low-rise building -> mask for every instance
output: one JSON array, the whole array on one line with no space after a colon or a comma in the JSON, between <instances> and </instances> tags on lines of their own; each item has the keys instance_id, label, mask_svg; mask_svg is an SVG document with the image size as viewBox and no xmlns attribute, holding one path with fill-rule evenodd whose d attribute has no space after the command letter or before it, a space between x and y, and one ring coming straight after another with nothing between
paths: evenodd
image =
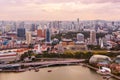
<instances>
[{"instance_id":1,"label":"low-rise building","mask_svg":"<svg viewBox=\"0 0 120 80\"><path fill-rule=\"evenodd\" d=\"M72 39L63 39L62 41L62 45L65 46L70 45L74 45L74 41L73 43Z\"/></svg>"},{"instance_id":2,"label":"low-rise building","mask_svg":"<svg viewBox=\"0 0 120 80\"><path fill-rule=\"evenodd\" d=\"M110 67L112 71L112 73L117 74L119 74L120 76L120 55L119 55L115 58L114 63L112 63Z\"/></svg>"},{"instance_id":3,"label":"low-rise building","mask_svg":"<svg viewBox=\"0 0 120 80\"><path fill-rule=\"evenodd\" d=\"M7 51L9 52L0 52L0 63L8 63L12 61L16 61L19 60L20 55L15 52Z\"/></svg>"}]
</instances>

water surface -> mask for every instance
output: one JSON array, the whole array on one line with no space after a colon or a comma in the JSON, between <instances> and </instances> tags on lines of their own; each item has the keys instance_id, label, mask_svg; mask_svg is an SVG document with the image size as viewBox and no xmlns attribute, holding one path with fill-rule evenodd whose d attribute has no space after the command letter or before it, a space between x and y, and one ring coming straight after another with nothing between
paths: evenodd
<instances>
[{"instance_id":1,"label":"water surface","mask_svg":"<svg viewBox=\"0 0 120 80\"><path fill-rule=\"evenodd\" d=\"M86 67L78 66L74 65L76 66L67 66L55 67L41 68L39 72L35 72L34 70L30 71L23 72L19 73L0 73L0 80L105 80L101 77L103 76L101 76L94 71L93 71ZM110 79L108 80L117 80L112 78ZM48 72L48 70L52 70L52 72Z\"/></svg>"}]
</instances>

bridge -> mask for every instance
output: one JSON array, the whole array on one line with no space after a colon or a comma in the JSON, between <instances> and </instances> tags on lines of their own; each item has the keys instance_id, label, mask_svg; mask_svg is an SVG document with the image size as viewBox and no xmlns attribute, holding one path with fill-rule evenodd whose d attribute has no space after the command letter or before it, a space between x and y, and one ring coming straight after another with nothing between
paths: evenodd
<instances>
[{"instance_id":1,"label":"bridge","mask_svg":"<svg viewBox=\"0 0 120 80\"><path fill-rule=\"evenodd\" d=\"M9 68L16 68L17 67L18 68L22 66L29 67L34 67L38 66L41 67L45 66L58 65L64 65L75 64L80 63L85 61L85 59L78 59L80 60L76 59L69 59L71 60L67 59L69 60L55 61L49 61L37 62L23 63L7 64L0 64L0 69Z\"/></svg>"}]
</instances>

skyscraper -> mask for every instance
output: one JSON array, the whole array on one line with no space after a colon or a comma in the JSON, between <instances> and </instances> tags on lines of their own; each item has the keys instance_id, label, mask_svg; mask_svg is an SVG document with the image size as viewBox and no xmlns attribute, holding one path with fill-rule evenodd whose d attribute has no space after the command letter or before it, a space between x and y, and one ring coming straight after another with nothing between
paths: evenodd
<instances>
[{"instance_id":1,"label":"skyscraper","mask_svg":"<svg viewBox=\"0 0 120 80\"><path fill-rule=\"evenodd\" d=\"M49 43L51 42L51 34L49 29L47 27L46 32L46 42Z\"/></svg>"},{"instance_id":2,"label":"skyscraper","mask_svg":"<svg viewBox=\"0 0 120 80\"><path fill-rule=\"evenodd\" d=\"M27 44L33 43L32 42L32 37L31 32L26 32L26 40Z\"/></svg>"},{"instance_id":3,"label":"skyscraper","mask_svg":"<svg viewBox=\"0 0 120 80\"><path fill-rule=\"evenodd\" d=\"M99 44L102 49L104 46L103 42L103 38L99 38Z\"/></svg>"},{"instance_id":4,"label":"skyscraper","mask_svg":"<svg viewBox=\"0 0 120 80\"><path fill-rule=\"evenodd\" d=\"M42 37L43 32L42 29L38 29L37 31L37 35L38 37Z\"/></svg>"},{"instance_id":5,"label":"skyscraper","mask_svg":"<svg viewBox=\"0 0 120 80\"><path fill-rule=\"evenodd\" d=\"M18 39L23 40L25 40L26 34L25 35L26 31L25 33L25 28L18 28L17 31L17 35Z\"/></svg>"},{"instance_id":6,"label":"skyscraper","mask_svg":"<svg viewBox=\"0 0 120 80\"><path fill-rule=\"evenodd\" d=\"M93 30L91 30L90 33L90 44L96 45L96 32Z\"/></svg>"},{"instance_id":7,"label":"skyscraper","mask_svg":"<svg viewBox=\"0 0 120 80\"><path fill-rule=\"evenodd\" d=\"M40 25L39 27L38 25L37 36L41 38L41 37L44 38L45 38L46 30L47 29L43 29Z\"/></svg>"},{"instance_id":8,"label":"skyscraper","mask_svg":"<svg viewBox=\"0 0 120 80\"><path fill-rule=\"evenodd\" d=\"M78 31L81 30L80 26L80 22L78 17L77 20L77 29Z\"/></svg>"}]
</instances>

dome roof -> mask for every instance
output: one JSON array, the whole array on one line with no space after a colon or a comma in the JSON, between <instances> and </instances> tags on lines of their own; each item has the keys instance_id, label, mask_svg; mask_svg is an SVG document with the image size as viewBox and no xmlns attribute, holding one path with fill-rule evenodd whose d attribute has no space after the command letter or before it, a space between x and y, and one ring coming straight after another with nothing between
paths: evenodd
<instances>
[{"instance_id":1,"label":"dome roof","mask_svg":"<svg viewBox=\"0 0 120 80\"><path fill-rule=\"evenodd\" d=\"M114 62L115 60L115 64L116 63L120 64L120 55L119 55L115 58Z\"/></svg>"},{"instance_id":2,"label":"dome roof","mask_svg":"<svg viewBox=\"0 0 120 80\"><path fill-rule=\"evenodd\" d=\"M118 55L117 58L120 58L120 55Z\"/></svg>"},{"instance_id":3,"label":"dome roof","mask_svg":"<svg viewBox=\"0 0 120 80\"><path fill-rule=\"evenodd\" d=\"M95 63L103 61L106 61L111 62L111 61L110 57L103 55L94 55L90 58L89 62L91 63Z\"/></svg>"},{"instance_id":4,"label":"dome roof","mask_svg":"<svg viewBox=\"0 0 120 80\"><path fill-rule=\"evenodd\" d=\"M85 36L81 33L78 33L77 35L81 36Z\"/></svg>"}]
</instances>

